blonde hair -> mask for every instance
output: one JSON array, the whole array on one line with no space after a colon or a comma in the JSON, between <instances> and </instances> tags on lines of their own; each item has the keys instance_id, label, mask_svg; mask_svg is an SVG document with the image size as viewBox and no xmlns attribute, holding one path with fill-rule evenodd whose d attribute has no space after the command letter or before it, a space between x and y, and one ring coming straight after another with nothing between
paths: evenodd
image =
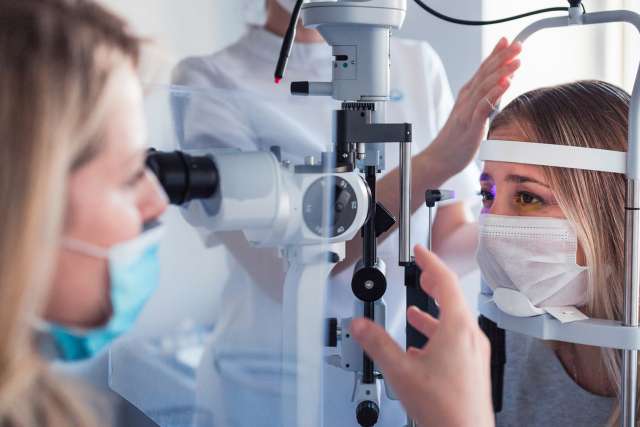
<instances>
[{"instance_id":1,"label":"blonde hair","mask_svg":"<svg viewBox=\"0 0 640 427\"><path fill-rule=\"evenodd\" d=\"M625 222L624 209L626 185L625 177L619 174L571 169L543 167L544 173L567 219L574 225L589 268L588 302L586 309L591 317L622 321L624 312L624 244ZM529 141L535 142L621 151L627 151L628 121L630 97L624 90L602 81L581 81L532 91L519 97L507 106L492 122L490 132L509 124L518 126ZM620 355L618 351L604 348L600 351L609 382L616 390L620 390ZM619 407L613 414L609 422L615 424L619 415Z\"/></svg>"},{"instance_id":2,"label":"blonde hair","mask_svg":"<svg viewBox=\"0 0 640 427\"><path fill-rule=\"evenodd\" d=\"M109 84L116 69L130 64L137 67L140 41L130 33L125 22L90 1L76 0L0 0L0 169L0 206L4 207L0 224L0 364L0 426L76 426L94 424L68 388L49 374L35 347L31 321L41 313L45 303L65 214L67 181L70 173L92 158L101 148L101 131L106 121Z\"/></svg>"}]
</instances>

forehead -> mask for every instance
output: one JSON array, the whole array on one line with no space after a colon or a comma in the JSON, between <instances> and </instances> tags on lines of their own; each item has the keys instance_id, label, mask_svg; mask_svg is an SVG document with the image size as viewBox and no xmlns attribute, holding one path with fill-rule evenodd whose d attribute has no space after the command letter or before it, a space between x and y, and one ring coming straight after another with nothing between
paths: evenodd
<instances>
[{"instance_id":1,"label":"forehead","mask_svg":"<svg viewBox=\"0 0 640 427\"><path fill-rule=\"evenodd\" d=\"M114 77L112 84L114 84L113 91L107 117L106 129L107 151L123 154L143 150L146 140L146 133L141 86L133 70L129 67L123 67Z\"/></svg>"},{"instance_id":2,"label":"forehead","mask_svg":"<svg viewBox=\"0 0 640 427\"><path fill-rule=\"evenodd\" d=\"M522 126L519 122L513 121L502 124L501 126L491 130L489 134L488 139L500 140L513 141L529 141L530 139L525 133Z\"/></svg>"},{"instance_id":3,"label":"forehead","mask_svg":"<svg viewBox=\"0 0 640 427\"><path fill-rule=\"evenodd\" d=\"M504 181L509 176L516 176L527 177L539 182L546 183L547 181L543 171L542 167L538 166L504 162L490 161L485 161L481 177L481 180L491 180L495 182Z\"/></svg>"}]
</instances>

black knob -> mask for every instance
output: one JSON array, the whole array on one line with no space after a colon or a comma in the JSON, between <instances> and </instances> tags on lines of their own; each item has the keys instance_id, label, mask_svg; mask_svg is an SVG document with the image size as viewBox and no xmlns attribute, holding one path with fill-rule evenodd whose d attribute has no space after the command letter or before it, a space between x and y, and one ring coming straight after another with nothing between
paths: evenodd
<instances>
[{"instance_id":1,"label":"black knob","mask_svg":"<svg viewBox=\"0 0 640 427\"><path fill-rule=\"evenodd\" d=\"M379 409L377 404L371 401L362 401L358 406L356 412L356 416L358 424L363 427L373 427L377 423L379 416Z\"/></svg>"},{"instance_id":2,"label":"black knob","mask_svg":"<svg viewBox=\"0 0 640 427\"><path fill-rule=\"evenodd\" d=\"M157 177L168 196L171 203L175 205L181 205L195 199L206 199L212 197L218 189L219 179L217 167L211 158L207 156L192 156L182 152L162 152L151 149L148 154L146 163L149 168Z\"/></svg>"},{"instance_id":3,"label":"black knob","mask_svg":"<svg viewBox=\"0 0 640 427\"><path fill-rule=\"evenodd\" d=\"M354 272L352 279L352 290L355 296L362 301L367 302L375 302L384 296L387 288L387 282L384 274L378 265L371 267L362 267Z\"/></svg>"},{"instance_id":4,"label":"black knob","mask_svg":"<svg viewBox=\"0 0 640 427\"><path fill-rule=\"evenodd\" d=\"M309 95L310 89L310 83L308 82L292 82L291 85L291 94L296 95L305 95L303 96Z\"/></svg>"}]
</instances>

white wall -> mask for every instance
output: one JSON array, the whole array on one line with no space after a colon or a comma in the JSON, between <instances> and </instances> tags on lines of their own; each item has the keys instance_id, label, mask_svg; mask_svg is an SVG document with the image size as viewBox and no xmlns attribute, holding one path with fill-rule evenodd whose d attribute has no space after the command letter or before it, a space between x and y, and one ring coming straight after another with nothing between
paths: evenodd
<instances>
[{"instance_id":1,"label":"white wall","mask_svg":"<svg viewBox=\"0 0 640 427\"><path fill-rule=\"evenodd\" d=\"M103 4L124 16L129 20L136 31L156 42L162 51L164 72L184 56L208 54L223 48L237 39L244 30L246 2L259 0L141 0L98 0ZM168 77L166 73L162 77Z\"/></svg>"},{"instance_id":2,"label":"white wall","mask_svg":"<svg viewBox=\"0 0 640 427\"><path fill-rule=\"evenodd\" d=\"M452 89L456 94L476 70L483 57L482 46L482 32L480 27L459 26L448 23L436 18L420 9L413 0L409 0L406 21L398 36L428 41L440 55L446 68ZM482 1L474 0L425 0L426 4L438 11L449 16L471 19L480 19L482 14Z\"/></svg>"},{"instance_id":3,"label":"white wall","mask_svg":"<svg viewBox=\"0 0 640 427\"><path fill-rule=\"evenodd\" d=\"M640 38L634 30L621 24L614 25L545 31L531 38L526 44L522 57L523 65L504 100L507 101L527 90L542 86L588 78L603 79L622 86L629 91L637 69L640 44ZM404 29L400 32L401 36L428 41L440 55L448 72L452 88L455 94L475 71L483 58L487 56L501 36L506 36L511 40L527 25L537 19L555 14L547 14L502 24L483 27L471 27L452 24L440 20L421 10L413 1L409 0L407 21ZM534 2L516 2L509 0L425 0L427 4L443 14L462 19L496 19L540 8L567 5L565 0L538 0ZM589 11L608 9L625 8L640 12L640 5L635 0L589 0L584 2Z\"/></svg>"},{"instance_id":4,"label":"white wall","mask_svg":"<svg viewBox=\"0 0 640 427\"><path fill-rule=\"evenodd\" d=\"M624 87L630 91L629 79L625 79L623 71L623 24L611 24L585 27L546 30L533 36L526 42L521 59L523 66L514 79L512 87L505 98L505 102L530 89L582 79L601 79ZM529 18L486 28L483 34L483 50L486 55L500 36L504 35L512 39L529 23L543 15L536 18ZM525 11L534 6L531 2L526 4L507 0L485 0L483 13L486 19L506 16ZM590 0L585 2L588 11L607 10L630 6L631 2L626 3L621 0ZM556 0L536 0L535 8L557 6L562 3Z\"/></svg>"}]
</instances>

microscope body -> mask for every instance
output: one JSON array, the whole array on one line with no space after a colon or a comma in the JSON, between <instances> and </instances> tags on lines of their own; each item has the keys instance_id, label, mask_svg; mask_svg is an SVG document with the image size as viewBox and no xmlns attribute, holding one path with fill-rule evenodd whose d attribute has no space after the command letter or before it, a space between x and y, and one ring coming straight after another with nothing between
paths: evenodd
<instances>
[{"instance_id":1,"label":"microscope body","mask_svg":"<svg viewBox=\"0 0 640 427\"><path fill-rule=\"evenodd\" d=\"M293 96L328 96L343 102L342 108L334 113L333 136L336 171L348 172L358 170L363 174L371 193L372 212L362 228L363 243L361 260L355 267L351 285L356 300L353 317L365 317L386 327L386 308L383 297L387 287L384 262L377 255L377 238L393 226L395 219L376 199L376 177L385 167L384 145L397 142L400 146L401 191L400 224L400 262L411 263L409 237L410 217L409 206L412 127L408 123L391 124L386 122L386 103L390 98L391 53L390 40L392 30L401 28L406 15L406 0L382 0L340 1L334 2L313 2L302 5L302 16L305 27L317 29L332 48L334 56L332 82L294 82L291 88ZM337 348L338 354L329 357L328 362L343 369L355 372L356 382L352 399L356 406L356 419L361 426L368 427L376 425L380 414L380 395L382 374L349 334L350 319L329 319L328 345ZM393 398L393 392L387 387L387 394Z\"/></svg>"},{"instance_id":2,"label":"microscope body","mask_svg":"<svg viewBox=\"0 0 640 427\"><path fill-rule=\"evenodd\" d=\"M291 246L303 246L341 243L354 237L369 214L369 191L364 180L358 174L333 172L320 165L292 165L271 152L246 152L223 150L209 153L219 173L219 190L214 196L185 208L191 212L185 216L192 225L215 231L242 231L250 244L256 247L278 247L284 249Z\"/></svg>"}]
</instances>

